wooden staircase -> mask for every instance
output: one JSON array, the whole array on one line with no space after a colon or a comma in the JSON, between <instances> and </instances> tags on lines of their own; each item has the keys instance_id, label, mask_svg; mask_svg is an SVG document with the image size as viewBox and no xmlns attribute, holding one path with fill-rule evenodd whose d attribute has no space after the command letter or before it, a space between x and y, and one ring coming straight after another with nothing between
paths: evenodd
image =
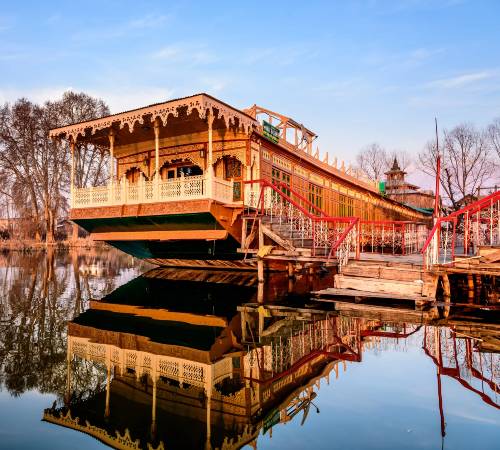
<instances>
[{"instance_id":1,"label":"wooden staircase","mask_svg":"<svg viewBox=\"0 0 500 450\"><path fill-rule=\"evenodd\" d=\"M260 226L264 235L284 249L288 251L304 257L313 257L313 241L312 237L304 237L304 234L298 231L293 231L288 223L282 223L279 217L262 217ZM326 247L315 247L314 252L314 256L321 258L327 258L329 255L330 249Z\"/></svg>"}]
</instances>

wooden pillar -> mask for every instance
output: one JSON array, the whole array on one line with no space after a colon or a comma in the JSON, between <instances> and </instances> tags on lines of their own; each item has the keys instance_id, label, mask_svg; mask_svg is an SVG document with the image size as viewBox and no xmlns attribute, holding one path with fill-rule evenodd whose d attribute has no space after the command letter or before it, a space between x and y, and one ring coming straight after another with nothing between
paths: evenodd
<instances>
[{"instance_id":1,"label":"wooden pillar","mask_svg":"<svg viewBox=\"0 0 500 450\"><path fill-rule=\"evenodd\" d=\"M257 302L260 304L264 303L264 280L261 281L263 282L258 282L257 298ZM263 268L262 271L263 273Z\"/></svg>"},{"instance_id":2,"label":"wooden pillar","mask_svg":"<svg viewBox=\"0 0 500 450\"><path fill-rule=\"evenodd\" d=\"M74 188L75 168L74 156L75 152L75 142L74 138L71 138L70 142L71 154L71 167L70 186L70 190L72 194Z\"/></svg>"},{"instance_id":3,"label":"wooden pillar","mask_svg":"<svg viewBox=\"0 0 500 450\"><path fill-rule=\"evenodd\" d=\"M448 298L448 302L451 295L451 291L449 279L448 274L445 274L442 276L443 288L445 298Z\"/></svg>"},{"instance_id":4,"label":"wooden pillar","mask_svg":"<svg viewBox=\"0 0 500 450\"><path fill-rule=\"evenodd\" d=\"M480 274L477 274L475 277L475 289L476 297L479 301L481 295L482 285L482 278Z\"/></svg>"},{"instance_id":5,"label":"wooden pillar","mask_svg":"<svg viewBox=\"0 0 500 450\"><path fill-rule=\"evenodd\" d=\"M154 374L153 377L153 382L152 403L152 418L151 429L151 433L153 437L156 435L157 424L156 423L157 397L157 378Z\"/></svg>"},{"instance_id":6,"label":"wooden pillar","mask_svg":"<svg viewBox=\"0 0 500 450\"><path fill-rule=\"evenodd\" d=\"M159 147L160 125L160 121L157 117L154 122L154 126L155 146L155 178L159 180L160 176L159 171L160 170L159 163Z\"/></svg>"},{"instance_id":7,"label":"wooden pillar","mask_svg":"<svg viewBox=\"0 0 500 450\"><path fill-rule=\"evenodd\" d=\"M247 236L247 231L248 227L247 220L246 218L242 218L242 222L241 241L241 247L242 249L246 249L247 248L246 244Z\"/></svg>"},{"instance_id":8,"label":"wooden pillar","mask_svg":"<svg viewBox=\"0 0 500 450\"><path fill-rule=\"evenodd\" d=\"M67 407L71 406L69 404L71 396L71 358L72 360L71 353L71 347L70 342L68 342L67 347L67 371L66 388L65 403L66 407Z\"/></svg>"},{"instance_id":9,"label":"wooden pillar","mask_svg":"<svg viewBox=\"0 0 500 450\"><path fill-rule=\"evenodd\" d=\"M105 409L105 415L104 413L105 418L108 418L110 414L110 386L111 372L111 368L109 364L107 364L107 369L106 388Z\"/></svg>"},{"instance_id":10,"label":"wooden pillar","mask_svg":"<svg viewBox=\"0 0 500 450\"><path fill-rule=\"evenodd\" d=\"M207 397L206 408L206 436L205 449L207 450L212 449L211 440L211 404L212 378L212 367L210 364L207 368L205 384L206 393Z\"/></svg>"},{"instance_id":11,"label":"wooden pillar","mask_svg":"<svg viewBox=\"0 0 500 450\"><path fill-rule=\"evenodd\" d=\"M469 302L473 302L474 298L474 281L472 273L467 275L468 293L468 300Z\"/></svg>"},{"instance_id":12,"label":"wooden pillar","mask_svg":"<svg viewBox=\"0 0 500 450\"><path fill-rule=\"evenodd\" d=\"M110 180L110 184L112 184L114 180L114 152L115 134L113 129L111 129L109 133L110 154L109 169Z\"/></svg>"},{"instance_id":13,"label":"wooden pillar","mask_svg":"<svg viewBox=\"0 0 500 450\"><path fill-rule=\"evenodd\" d=\"M242 310L244 311L241 311L241 331L242 341L245 342L247 341L247 327L248 325L247 314L246 310Z\"/></svg>"},{"instance_id":14,"label":"wooden pillar","mask_svg":"<svg viewBox=\"0 0 500 450\"><path fill-rule=\"evenodd\" d=\"M206 187L207 197L212 198L212 184L214 175L213 160L213 125L214 117L213 112L210 108L207 119L208 121L208 145L207 160L206 181L207 185Z\"/></svg>"},{"instance_id":15,"label":"wooden pillar","mask_svg":"<svg viewBox=\"0 0 500 450\"><path fill-rule=\"evenodd\" d=\"M288 262L287 264L288 270L288 276L289 278L293 278L294 274L294 267L292 262Z\"/></svg>"},{"instance_id":16,"label":"wooden pillar","mask_svg":"<svg viewBox=\"0 0 500 450\"><path fill-rule=\"evenodd\" d=\"M257 263L258 281L259 283L263 283L264 281L264 262L263 258L258 258Z\"/></svg>"}]
</instances>

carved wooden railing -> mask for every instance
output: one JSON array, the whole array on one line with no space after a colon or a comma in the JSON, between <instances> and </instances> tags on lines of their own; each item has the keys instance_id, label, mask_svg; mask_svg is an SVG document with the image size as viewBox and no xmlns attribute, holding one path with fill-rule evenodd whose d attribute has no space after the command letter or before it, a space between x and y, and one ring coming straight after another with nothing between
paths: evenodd
<instances>
[{"instance_id":1,"label":"carved wooden railing","mask_svg":"<svg viewBox=\"0 0 500 450\"><path fill-rule=\"evenodd\" d=\"M90 360L117 367L120 373L124 373L128 369L132 369L138 378L145 374L149 375L154 379L165 377L183 383L206 388L216 384L224 379L232 376L233 370L232 359L228 357L223 358L213 363L202 363L178 357L157 354L129 349L124 349L110 344L96 343L87 338L72 336L68 336L68 350L71 357L76 356L86 360Z\"/></svg>"},{"instance_id":2,"label":"carved wooden railing","mask_svg":"<svg viewBox=\"0 0 500 450\"><path fill-rule=\"evenodd\" d=\"M283 183L271 183L265 180L246 181L245 205L248 211L252 211L261 217L267 217L274 224L280 225L282 231L286 231L304 247L311 248L311 256L320 256L329 258L336 256L340 271L352 255L359 257L359 249L357 236L359 224L359 218L353 217L330 217L324 211Z\"/></svg>"},{"instance_id":3,"label":"carved wooden railing","mask_svg":"<svg viewBox=\"0 0 500 450\"><path fill-rule=\"evenodd\" d=\"M196 176L182 177L170 180L146 180L141 177L137 183L130 183L125 179L102 186L82 188L73 188L71 192L71 208L81 208L146 203L204 199L208 198L225 203L238 203L233 200L233 182L218 178L202 175Z\"/></svg>"},{"instance_id":4,"label":"carved wooden railing","mask_svg":"<svg viewBox=\"0 0 500 450\"><path fill-rule=\"evenodd\" d=\"M479 246L490 245L500 245L500 190L490 195L473 203L445 217L438 218L423 247L424 266L428 269L435 265L453 263L456 256L471 257L477 255Z\"/></svg>"}]
</instances>

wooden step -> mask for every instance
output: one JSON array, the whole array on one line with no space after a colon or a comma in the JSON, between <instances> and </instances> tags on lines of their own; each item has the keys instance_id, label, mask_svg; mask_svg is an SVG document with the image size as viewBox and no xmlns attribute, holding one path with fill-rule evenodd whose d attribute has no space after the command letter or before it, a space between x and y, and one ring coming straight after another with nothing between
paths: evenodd
<instances>
[{"instance_id":1,"label":"wooden step","mask_svg":"<svg viewBox=\"0 0 500 450\"><path fill-rule=\"evenodd\" d=\"M426 300L428 301L429 299L420 295L410 295L398 294L386 292L376 292L362 291L353 289L331 288L327 288L322 290L311 293L321 298L340 297L353 297L357 299L372 298L388 299L399 300L409 300L413 301Z\"/></svg>"},{"instance_id":2,"label":"wooden step","mask_svg":"<svg viewBox=\"0 0 500 450\"><path fill-rule=\"evenodd\" d=\"M388 280L379 278L361 277L354 277L337 274L335 277L335 288L346 289L355 289L360 291L379 292L391 293L405 295L422 295L423 282L420 280L410 281Z\"/></svg>"},{"instance_id":3,"label":"wooden step","mask_svg":"<svg viewBox=\"0 0 500 450\"><path fill-rule=\"evenodd\" d=\"M391 266L370 265L358 264L349 262L343 269L343 275L376 278L391 280L407 281L422 280L422 270L411 268L389 267Z\"/></svg>"}]
</instances>

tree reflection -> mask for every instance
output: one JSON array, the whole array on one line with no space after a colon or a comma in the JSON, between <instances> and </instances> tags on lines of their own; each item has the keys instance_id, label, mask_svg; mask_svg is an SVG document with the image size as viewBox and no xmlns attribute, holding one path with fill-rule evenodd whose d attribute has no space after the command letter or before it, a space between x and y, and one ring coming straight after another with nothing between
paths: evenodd
<instances>
[{"instance_id":1,"label":"tree reflection","mask_svg":"<svg viewBox=\"0 0 500 450\"><path fill-rule=\"evenodd\" d=\"M27 255L12 253L0 257L0 281L2 288L0 295L0 387L5 387L11 395L18 396L29 390L36 389L43 393L56 393L60 399L64 395L66 379L66 344L67 322L84 310L92 297L99 297L113 290L121 281L122 276L134 277L140 269L132 269L134 263L130 257L114 251L101 252L93 250L82 253L60 253L50 248L46 253Z\"/></svg>"}]
</instances>

